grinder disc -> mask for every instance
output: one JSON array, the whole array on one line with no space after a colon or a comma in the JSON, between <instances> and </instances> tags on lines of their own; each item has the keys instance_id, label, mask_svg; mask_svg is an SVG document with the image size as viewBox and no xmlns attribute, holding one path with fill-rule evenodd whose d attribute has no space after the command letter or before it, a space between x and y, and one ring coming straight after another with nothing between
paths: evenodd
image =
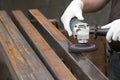
<instances>
[{"instance_id":1,"label":"grinder disc","mask_svg":"<svg viewBox=\"0 0 120 80\"><path fill-rule=\"evenodd\" d=\"M79 43L77 44L73 44L69 46L69 51L73 53L83 53L88 52L95 51L97 48L95 44L85 43Z\"/></svg>"}]
</instances>

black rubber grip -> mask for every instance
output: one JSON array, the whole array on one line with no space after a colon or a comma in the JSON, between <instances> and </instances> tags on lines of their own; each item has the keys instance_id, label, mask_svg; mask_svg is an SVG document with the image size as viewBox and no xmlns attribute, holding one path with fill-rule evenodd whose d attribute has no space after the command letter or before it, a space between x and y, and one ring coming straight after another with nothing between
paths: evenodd
<instances>
[{"instance_id":1,"label":"black rubber grip","mask_svg":"<svg viewBox=\"0 0 120 80\"><path fill-rule=\"evenodd\" d=\"M106 35L108 31L108 29L105 29L97 28L93 30L90 30L90 34L95 34L97 36L106 36Z\"/></svg>"},{"instance_id":2,"label":"black rubber grip","mask_svg":"<svg viewBox=\"0 0 120 80\"><path fill-rule=\"evenodd\" d=\"M106 36L106 34L108 31L108 29L99 29L99 28L95 31L98 36Z\"/></svg>"}]
</instances>

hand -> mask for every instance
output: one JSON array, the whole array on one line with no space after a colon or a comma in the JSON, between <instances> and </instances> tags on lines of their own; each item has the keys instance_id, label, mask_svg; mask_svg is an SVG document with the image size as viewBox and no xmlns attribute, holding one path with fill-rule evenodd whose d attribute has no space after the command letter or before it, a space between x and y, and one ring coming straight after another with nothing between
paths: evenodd
<instances>
[{"instance_id":1,"label":"hand","mask_svg":"<svg viewBox=\"0 0 120 80\"><path fill-rule=\"evenodd\" d=\"M61 20L63 24L66 31L67 31L70 37L72 34L72 32L70 28L70 21L73 17L77 17L78 19L83 20L84 19L82 15L82 12L83 4L82 0L73 0L67 8L63 14L61 18Z\"/></svg>"},{"instance_id":2,"label":"hand","mask_svg":"<svg viewBox=\"0 0 120 80\"><path fill-rule=\"evenodd\" d=\"M111 42L111 40L116 41L120 41L120 19L116 19L118 20L115 20L112 22L106 25L101 27L102 29L109 28L108 32L107 33L106 38L108 42Z\"/></svg>"}]
</instances>

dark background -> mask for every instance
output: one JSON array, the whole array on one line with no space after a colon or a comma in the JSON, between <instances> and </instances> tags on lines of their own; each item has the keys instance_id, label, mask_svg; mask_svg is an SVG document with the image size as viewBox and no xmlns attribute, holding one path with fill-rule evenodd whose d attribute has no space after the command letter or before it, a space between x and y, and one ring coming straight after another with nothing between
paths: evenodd
<instances>
[{"instance_id":1,"label":"dark background","mask_svg":"<svg viewBox=\"0 0 120 80\"><path fill-rule=\"evenodd\" d=\"M22 10L27 14L28 9L32 9L36 8L40 10L47 18L54 18L59 19L62 14L71 1L72 0L0 0L0 8L1 10L5 10L9 12L10 14L11 10L20 9ZM89 24L96 24L101 25L106 24L109 16L110 6L110 4L108 5L103 9L95 13L85 14L84 15L84 16L86 20Z\"/></svg>"}]
</instances>

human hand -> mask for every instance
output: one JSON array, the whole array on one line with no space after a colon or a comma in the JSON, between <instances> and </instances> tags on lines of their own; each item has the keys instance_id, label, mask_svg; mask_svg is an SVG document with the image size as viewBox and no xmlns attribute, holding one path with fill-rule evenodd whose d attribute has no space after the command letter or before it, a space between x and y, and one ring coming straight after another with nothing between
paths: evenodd
<instances>
[{"instance_id":1,"label":"human hand","mask_svg":"<svg viewBox=\"0 0 120 80\"><path fill-rule=\"evenodd\" d=\"M101 27L102 29L109 28L108 32L107 33L106 38L108 42L111 42L111 40L116 41L120 41L120 19L116 19L118 20L115 20L112 22L106 25Z\"/></svg>"},{"instance_id":2,"label":"human hand","mask_svg":"<svg viewBox=\"0 0 120 80\"><path fill-rule=\"evenodd\" d=\"M65 29L68 33L69 36L73 35L72 34L72 32L70 28L70 20L74 17L76 17L80 20L84 20L83 15L82 17L82 12L83 4L82 0L73 0L67 8L63 14L61 18L61 20L63 24Z\"/></svg>"}]
</instances>

